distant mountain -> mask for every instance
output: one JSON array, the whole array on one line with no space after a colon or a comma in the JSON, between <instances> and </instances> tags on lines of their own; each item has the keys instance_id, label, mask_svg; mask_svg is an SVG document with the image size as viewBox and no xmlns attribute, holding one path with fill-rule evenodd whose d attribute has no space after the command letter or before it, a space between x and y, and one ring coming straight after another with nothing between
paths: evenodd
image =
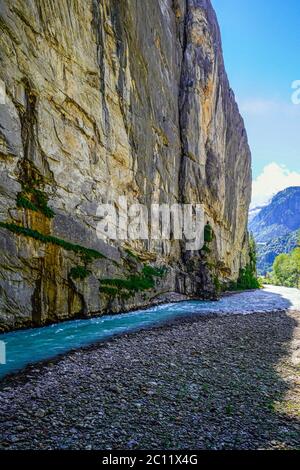
<instances>
[{"instance_id":1,"label":"distant mountain","mask_svg":"<svg viewBox=\"0 0 300 470\"><path fill-rule=\"evenodd\" d=\"M266 206L258 206L251 208L249 211L249 223L251 223L254 218L262 209L262 208Z\"/></svg>"},{"instance_id":2,"label":"distant mountain","mask_svg":"<svg viewBox=\"0 0 300 470\"><path fill-rule=\"evenodd\" d=\"M258 261L257 266L260 274L264 274L271 270L275 257L281 253L288 253L296 247L297 243L297 233L300 228L300 187L290 187L280 192L274 196L269 204L257 211L254 217L249 216L249 229L253 234L257 243L258 249Z\"/></svg>"}]
</instances>

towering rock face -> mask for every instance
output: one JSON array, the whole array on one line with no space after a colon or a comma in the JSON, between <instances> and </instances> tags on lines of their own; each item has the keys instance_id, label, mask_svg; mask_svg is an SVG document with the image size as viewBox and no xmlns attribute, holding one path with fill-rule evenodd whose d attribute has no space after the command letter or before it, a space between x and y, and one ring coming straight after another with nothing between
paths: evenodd
<instances>
[{"instance_id":1,"label":"towering rock face","mask_svg":"<svg viewBox=\"0 0 300 470\"><path fill-rule=\"evenodd\" d=\"M251 189L251 161L246 132L225 73L219 30L215 14L209 0L62 0L2 0L0 4L0 77L6 88L6 103L0 105L0 315L2 330L147 305L161 292L175 291L191 295L212 295L217 279L225 282L236 278L248 259L247 217ZM97 208L100 203L112 202L117 205L119 196L126 196L129 204L202 203L215 233L209 252L185 252L182 244L173 240L116 242L100 240L96 234ZM163 276L156 268L145 276L145 268L163 265L168 268ZM132 289L132 284L141 280L148 282L145 287ZM99 279L111 279L103 288L99 290Z\"/></svg>"}]
</instances>

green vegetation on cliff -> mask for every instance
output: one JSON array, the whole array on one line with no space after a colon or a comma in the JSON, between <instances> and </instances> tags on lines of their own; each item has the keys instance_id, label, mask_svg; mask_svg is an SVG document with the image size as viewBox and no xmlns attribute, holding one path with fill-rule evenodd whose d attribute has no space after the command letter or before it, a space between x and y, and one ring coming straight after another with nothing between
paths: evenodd
<instances>
[{"instance_id":1,"label":"green vegetation on cliff","mask_svg":"<svg viewBox=\"0 0 300 470\"><path fill-rule=\"evenodd\" d=\"M35 188L31 188L27 187L26 189L17 195L17 207L27 209L44 214L48 218L53 218L55 215L54 211L48 206L48 198L44 192Z\"/></svg>"},{"instance_id":2,"label":"green vegetation on cliff","mask_svg":"<svg viewBox=\"0 0 300 470\"><path fill-rule=\"evenodd\" d=\"M258 289L261 287L258 278L257 280L256 272L253 272L252 268L250 264L249 263L246 267L241 269L240 272L238 280L236 284L236 289L239 290L254 289Z\"/></svg>"},{"instance_id":3,"label":"green vegetation on cliff","mask_svg":"<svg viewBox=\"0 0 300 470\"><path fill-rule=\"evenodd\" d=\"M230 290L238 290L257 289L261 287L260 283L257 277L256 265L257 259L257 253L256 244L253 236L251 233L249 241L249 263L245 267L240 269L239 277L236 282L231 283Z\"/></svg>"},{"instance_id":4,"label":"green vegetation on cliff","mask_svg":"<svg viewBox=\"0 0 300 470\"><path fill-rule=\"evenodd\" d=\"M22 208L36 212L39 212L49 219L53 218L55 215L54 211L48 205L49 197L44 190L46 184L50 184L41 174L35 165L27 159L25 159L20 163L19 181L22 187L22 191L17 194L16 204L18 208Z\"/></svg>"},{"instance_id":5,"label":"green vegetation on cliff","mask_svg":"<svg viewBox=\"0 0 300 470\"><path fill-rule=\"evenodd\" d=\"M83 280L91 273L86 267L82 266L78 266L71 268L71 269L69 274L72 279L78 279Z\"/></svg>"},{"instance_id":6,"label":"green vegetation on cliff","mask_svg":"<svg viewBox=\"0 0 300 470\"><path fill-rule=\"evenodd\" d=\"M166 268L164 267L159 268L148 265L144 265L143 269L141 274L130 275L130 276L124 279L116 278L108 278L99 280L100 284L100 292L109 295L110 297L114 297L118 295L122 298L127 298L132 296L136 293L155 288L155 278L163 278L166 273Z\"/></svg>"},{"instance_id":7,"label":"green vegetation on cliff","mask_svg":"<svg viewBox=\"0 0 300 470\"><path fill-rule=\"evenodd\" d=\"M47 235L43 234L38 231L18 225L11 223L0 222L0 227L4 228L16 234L21 235L32 238L39 241L43 243L51 243L55 245L59 246L67 251L72 251L82 256L86 262L92 261L94 259L104 258L104 255L98 251L93 249L87 248L83 246L66 241L57 237L51 235Z\"/></svg>"}]
</instances>

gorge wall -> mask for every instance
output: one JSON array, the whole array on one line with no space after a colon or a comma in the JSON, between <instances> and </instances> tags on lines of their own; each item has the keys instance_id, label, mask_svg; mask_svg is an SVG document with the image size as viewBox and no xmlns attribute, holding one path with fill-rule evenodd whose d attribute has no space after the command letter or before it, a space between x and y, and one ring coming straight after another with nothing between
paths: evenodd
<instances>
[{"instance_id":1,"label":"gorge wall","mask_svg":"<svg viewBox=\"0 0 300 470\"><path fill-rule=\"evenodd\" d=\"M0 77L6 88L6 101L0 108L0 330L4 330L127 309L149 304L162 293L175 292L200 296L212 296L219 283L237 279L240 268L248 262L247 216L251 193L251 159L245 129L224 69L220 36L216 17L209 0L31 0L0 0ZM115 202L124 194L130 203L202 203L215 234L209 252L185 252L179 241L158 241L105 242L96 237L98 203Z\"/></svg>"}]
</instances>

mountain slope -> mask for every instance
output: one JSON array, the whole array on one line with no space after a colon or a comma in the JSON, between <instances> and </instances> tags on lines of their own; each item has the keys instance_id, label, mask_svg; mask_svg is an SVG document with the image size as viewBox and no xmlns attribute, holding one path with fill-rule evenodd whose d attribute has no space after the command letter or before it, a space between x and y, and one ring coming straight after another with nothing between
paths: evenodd
<instances>
[{"instance_id":1,"label":"mountain slope","mask_svg":"<svg viewBox=\"0 0 300 470\"><path fill-rule=\"evenodd\" d=\"M297 246L297 233L300 228L300 187L290 187L280 192L274 196L269 204L261 209L259 213L250 221L249 228L254 236L258 246L258 261L257 265L259 273L264 274L271 269L273 263L276 256L281 253L288 253Z\"/></svg>"}]
</instances>

